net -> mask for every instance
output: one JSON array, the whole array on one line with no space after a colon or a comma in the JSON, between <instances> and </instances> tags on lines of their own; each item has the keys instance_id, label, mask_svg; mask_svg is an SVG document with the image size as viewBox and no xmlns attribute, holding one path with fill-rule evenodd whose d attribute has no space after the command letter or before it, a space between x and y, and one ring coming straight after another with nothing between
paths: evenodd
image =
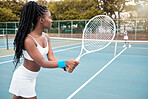
<instances>
[{"instance_id":1,"label":"net","mask_svg":"<svg viewBox=\"0 0 148 99\"><path fill-rule=\"evenodd\" d=\"M6 39L5 35L1 34L0 37L0 48L5 48L6 46L6 41L5 37Z\"/></svg>"},{"instance_id":2,"label":"net","mask_svg":"<svg viewBox=\"0 0 148 99\"><path fill-rule=\"evenodd\" d=\"M15 47L13 45L15 35L13 34L1 34L0 37L0 49L7 49Z\"/></svg>"},{"instance_id":3,"label":"net","mask_svg":"<svg viewBox=\"0 0 148 99\"><path fill-rule=\"evenodd\" d=\"M116 34L117 32L115 39L118 40L122 40L123 37L121 36L120 35L125 25L128 33L128 36L130 40L148 40L148 18L133 18L131 19L120 19L114 20L117 29L116 30ZM49 30L45 29L44 32L49 33L50 33L50 35L57 37L66 37L71 38L69 37L75 38L80 37L78 38L82 38L81 36L83 32L85 26L88 22L88 20L53 20L51 29ZM4 32L8 34L15 34L17 33L17 29L19 24L18 22L0 22L0 34L2 34L4 28Z\"/></svg>"},{"instance_id":4,"label":"net","mask_svg":"<svg viewBox=\"0 0 148 99\"><path fill-rule=\"evenodd\" d=\"M78 38L71 38L55 37L50 37L51 43L52 48L64 48L62 47L70 48L74 47L75 48L79 48L78 52L77 50L78 53L81 47L82 41L82 39ZM130 46L128 44L128 42L131 44L131 48L127 48L129 49L122 54L129 55L135 55L148 56L148 41L132 40L132 41L130 40L128 41L127 40L126 47ZM113 40L110 45L106 48L96 53L103 53L110 54L114 55L115 52L115 50L117 55L123 48L123 46L125 41L123 40ZM1 35L0 38L0 49L5 48L6 50L6 37L5 35ZM9 35L8 40L9 48L13 48L13 44L14 36L12 37L11 38L9 34L8 37ZM117 44L116 50L115 49L115 45ZM108 42L107 39L106 42Z\"/></svg>"},{"instance_id":5,"label":"net","mask_svg":"<svg viewBox=\"0 0 148 99\"><path fill-rule=\"evenodd\" d=\"M76 38L69 38L55 37L50 37L50 42L52 46L52 47L56 48L54 47L58 47L69 46L76 45L76 46L81 44L82 43L82 39Z\"/></svg>"},{"instance_id":6,"label":"net","mask_svg":"<svg viewBox=\"0 0 148 99\"><path fill-rule=\"evenodd\" d=\"M148 41L134 41L128 40L130 41L126 41L126 46L128 49L122 54L127 55L133 55L148 56ZM52 48L57 48L64 47L69 48L70 46L70 48L74 47L79 48L78 53L81 47L82 39L76 38L68 38L54 37L50 37L51 41L51 44ZM120 51L124 49L123 44L124 46L125 41L123 40L113 40L109 46L102 50L96 53L101 53L112 54L113 56L117 55ZM130 43L131 47L132 48L128 48ZM107 39L106 42L109 42Z\"/></svg>"},{"instance_id":7,"label":"net","mask_svg":"<svg viewBox=\"0 0 148 99\"><path fill-rule=\"evenodd\" d=\"M143 56L148 56L148 41L133 41L129 40L131 41L126 41L127 42L125 43L126 42L122 40L115 40L111 43L113 44L117 44L117 47L116 52L119 53L120 49L123 49L124 47L123 48L124 44L126 44L126 47L129 49L122 54L129 55L133 55L138 56L136 55L140 56L138 55ZM129 45L131 45L131 48L129 48Z\"/></svg>"}]
</instances>

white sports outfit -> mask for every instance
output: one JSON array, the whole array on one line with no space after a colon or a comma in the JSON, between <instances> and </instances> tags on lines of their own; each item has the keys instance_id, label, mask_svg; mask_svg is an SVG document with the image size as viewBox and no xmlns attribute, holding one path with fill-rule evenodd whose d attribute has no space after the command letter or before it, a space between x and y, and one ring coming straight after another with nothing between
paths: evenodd
<instances>
[{"instance_id":1,"label":"white sports outfit","mask_svg":"<svg viewBox=\"0 0 148 99\"><path fill-rule=\"evenodd\" d=\"M36 81L36 77L37 77L39 72L34 72L29 70L22 65L18 67L15 71L13 75L9 90L9 92L15 94L17 96L21 96L25 98L29 98L37 96L36 95L35 89ZM47 42L47 46L45 48L41 47L35 39L30 35L29 36L33 38L37 45L37 48L43 56L47 55L49 49L48 44L48 40ZM23 50L24 58L25 58L29 60L33 61L33 60L30 56L27 51Z\"/></svg>"},{"instance_id":2,"label":"white sports outfit","mask_svg":"<svg viewBox=\"0 0 148 99\"><path fill-rule=\"evenodd\" d=\"M128 40L127 31L124 31L124 40Z\"/></svg>"},{"instance_id":3,"label":"white sports outfit","mask_svg":"<svg viewBox=\"0 0 148 99\"><path fill-rule=\"evenodd\" d=\"M44 48L38 44L38 43L32 36L28 34L29 36L33 38L33 39L37 45L37 48L43 56L47 55L48 51L49 51L48 42L47 40L47 46ZM24 59L25 58L29 60L33 61L33 60L30 56L26 50L23 50Z\"/></svg>"},{"instance_id":4,"label":"white sports outfit","mask_svg":"<svg viewBox=\"0 0 148 99\"><path fill-rule=\"evenodd\" d=\"M128 40L128 36L124 36L124 40Z\"/></svg>"},{"instance_id":5,"label":"white sports outfit","mask_svg":"<svg viewBox=\"0 0 148 99\"><path fill-rule=\"evenodd\" d=\"M36 78L39 72L33 72L27 69L22 65L18 67L15 71L13 75L13 76L9 90L9 92L15 94L17 96L21 96L25 98L29 98L34 97L36 96L35 87L36 82Z\"/></svg>"}]
</instances>

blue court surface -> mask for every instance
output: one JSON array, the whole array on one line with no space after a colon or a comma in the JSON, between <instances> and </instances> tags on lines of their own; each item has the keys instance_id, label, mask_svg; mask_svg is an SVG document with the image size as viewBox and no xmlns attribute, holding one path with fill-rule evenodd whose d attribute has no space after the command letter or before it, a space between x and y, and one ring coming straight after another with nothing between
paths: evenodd
<instances>
[{"instance_id":1,"label":"blue court surface","mask_svg":"<svg viewBox=\"0 0 148 99\"><path fill-rule=\"evenodd\" d=\"M0 49L6 49L7 47L7 41L4 37L3 40L1 37L0 42ZM8 44L9 48L13 48L14 46L13 45L14 39L8 39ZM52 40L51 43L66 42L68 41L55 40Z\"/></svg>"},{"instance_id":2,"label":"blue court surface","mask_svg":"<svg viewBox=\"0 0 148 99\"><path fill-rule=\"evenodd\" d=\"M0 39L0 49L8 48L7 47L7 42L5 38L4 39ZM9 39L8 42L9 48L12 48L13 47L13 43L14 39Z\"/></svg>"},{"instance_id":3,"label":"blue court surface","mask_svg":"<svg viewBox=\"0 0 148 99\"><path fill-rule=\"evenodd\" d=\"M42 68L37 78L36 88L37 98L40 99L65 99L71 96L71 99L148 99L148 48L148 44L132 44L132 48L122 48L123 43L118 44L117 51L118 56L114 58L114 50L114 44L112 44L106 48L100 51L85 55L80 60L80 64L76 68L72 74L65 72L61 69L55 68L57 69L50 69ZM0 99L11 99L13 95L8 92L11 79L13 74L13 70L14 66L11 60L13 60L13 55L0 57ZM81 45L73 45L53 48L54 54L59 60L76 58L80 54ZM89 81L88 80L95 75L99 71L100 71L94 78ZM89 82L86 84L87 80ZM111 61L113 59L115 60Z\"/></svg>"}]
</instances>

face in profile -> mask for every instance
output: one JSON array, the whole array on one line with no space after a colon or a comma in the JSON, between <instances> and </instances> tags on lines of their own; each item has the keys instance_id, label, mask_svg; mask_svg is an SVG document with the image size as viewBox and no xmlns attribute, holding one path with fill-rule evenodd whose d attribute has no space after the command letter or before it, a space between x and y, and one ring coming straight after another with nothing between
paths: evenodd
<instances>
[{"instance_id":1,"label":"face in profile","mask_svg":"<svg viewBox=\"0 0 148 99\"><path fill-rule=\"evenodd\" d=\"M50 29L51 29L52 23L51 14L48 10L47 12L45 12L43 19L43 28Z\"/></svg>"}]
</instances>

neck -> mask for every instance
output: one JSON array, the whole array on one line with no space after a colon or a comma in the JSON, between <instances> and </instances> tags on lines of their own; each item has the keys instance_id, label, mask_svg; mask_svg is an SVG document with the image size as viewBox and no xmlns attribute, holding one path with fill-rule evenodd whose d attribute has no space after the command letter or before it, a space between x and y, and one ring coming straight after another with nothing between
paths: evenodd
<instances>
[{"instance_id":1,"label":"neck","mask_svg":"<svg viewBox=\"0 0 148 99\"><path fill-rule=\"evenodd\" d=\"M36 25L32 31L31 34L35 37L40 37L42 34L43 29L42 26L38 25Z\"/></svg>"}]
</instances>

